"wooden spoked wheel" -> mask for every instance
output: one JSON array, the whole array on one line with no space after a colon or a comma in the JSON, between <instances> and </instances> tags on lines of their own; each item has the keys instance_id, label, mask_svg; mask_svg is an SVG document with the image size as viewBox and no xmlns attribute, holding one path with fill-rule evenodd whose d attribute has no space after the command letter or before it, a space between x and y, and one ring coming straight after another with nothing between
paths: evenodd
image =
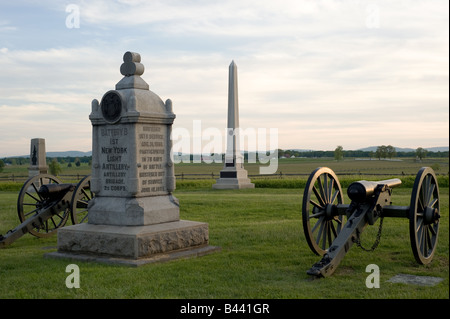
<instances>
[{"instance_id":1,"label":"wooden spoked wheel","mask_svg":"<svg viewBox=\"0 0 450 319\"><path fill-rule=\"evenodd\" d=\"M26 180L19 193L17 206L19 219L22 224L25 221L36 214L40 208L44 207L46 203L37 190L43 185L50 184L61 184L60 180L54 176L47 174L40 174ZM57 229L64 226L70 213L68 209L61 210L63 211L58 212L50 218L44 221L38 226L29 231L31 234L37 237L48 237L53 235Z\"/></svg>"},{"instance_id":2,"label":"wooden spoked wheel","mask_svg":"<svg viewBox=\"0 0 450 319\"><path fill-rule=\"evenodd\" d=\"M339 215L337 211L336 205L343 204L344 199L341 187L337 177L333 171L326 167L319 167L312 172L305 187L302 206L302 217L305 236L309 246L314 253L322 257L331 245L333 241L338 235L343 225L343 215Z\"/></svg>"},{"instance_id":3,"label":"wooden spoked wheel","mask_svg":"<svg viewBox=\"0 0 450 319\"><path fill-rule=\"evenodd\" d=\"M71 218L73 224L84 223L88 221L88 203L94 196L93 192L91 191L90 186L91 177L92 176L88 175L81 180L78 184L76 188L72 197L71 206Z\"/></svg>"},{"instance_id":4,"label":"wooden spoked wheel","mask_svg":"<svg viewBox=\"0 0 450 319\"><path fill-rule=\"evenodd\" d=\"M416 261L421 264L427 264L431 262L436 248L438 237L440 214L439 192L437 180L434 171L428 167L422 167L419 171L416 177L411 196L409 222L411 246Z\"/></svg>"}]
</instances>

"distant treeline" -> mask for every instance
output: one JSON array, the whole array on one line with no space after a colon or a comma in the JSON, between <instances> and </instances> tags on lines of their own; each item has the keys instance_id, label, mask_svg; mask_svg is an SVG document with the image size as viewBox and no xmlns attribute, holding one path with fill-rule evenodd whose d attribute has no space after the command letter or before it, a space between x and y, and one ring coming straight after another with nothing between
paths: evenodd
<instances>
[{"instance_id":1,"label":"distant treeline","mask_svg":"<svg viewBox=\"0 0 450 319\"><path fill-rule=\"evenodd\" d=\"M51 163L54 159L56 159L58 163L63 164L70 164L68 163L75 164L80 163L80 164L84 163L88 163L88 164L92 162L92 156L85 156L81 157L58 157L52 158L48 157L46 158L47 162L47 163ZM28 157L8 157L10 158L5 158L1 160L6 164L16 165L20 165L29 164L30 162L30 158Z\"/></svg>"},{"instance_id":2,"label":"distant treeline","mask_svg":"<svg viewBox=\"0 0 450 319\"><path fill-rule=\"evenodd\" d=\"M335 151L306 151L284 150L279 150L279 157L290 157L294 156L297 157L316 158L325 157L329 157L333 158L335 155ZM351 150L342 150L343 157L352 158L378 158L378 155L373 151ZM442 158L449 157L449 151L440 152L442 151L435 152L428 151L426 153L426 157L433 158ZM415 158L417 155L416 151L409 152L396 152L394 157L400 157L404 158L406 157L411 158ZM387 156L382 156L383 159Z\"/></svg>"},{"instance_id":3,"label":"distant treeline","mask_svg":"<svg viewBox=\"0 0 450 319\"><path fill-rule=\"evenodd\" d=\"M307 158L335 157L335 151L306 151L286 150L278 149L278 158L302 157ZM84 156L82 157L59 157L51 158L47 157L47 163L51 163L55 159L61 164L70 164L85 163L89 164L92 163L92 156ZM351 150L342 150L342 154L344 158L380 158L379 154L373 151ZM4 164L21 165L29 164L31 160L27 157L9 157L7 158L0 159ZM449 157L449 151L437 151L439 152L426 151L426 155L423 157L436 158L442 158ZM410 152L395 152L393 157L408 158L413 158L417 157L417 151L412 151ZM249 158L246 151L244 154L245 159ZM194 160L194 156L191 153L190 160ZM390 156L382 155L381 158L391 157ZM225 157L223 153L221 157Z\"/></svg>"}]
</instances>

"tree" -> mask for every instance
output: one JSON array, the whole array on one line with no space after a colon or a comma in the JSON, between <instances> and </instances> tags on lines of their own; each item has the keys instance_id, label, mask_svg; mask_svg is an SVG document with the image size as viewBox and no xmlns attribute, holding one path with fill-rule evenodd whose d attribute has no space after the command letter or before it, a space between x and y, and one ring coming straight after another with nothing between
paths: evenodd
<instances>
[{"instance_id":1,"label":"tree","mask_svg":"<svg viewBox=\"0 0 450 319\"><path fill-rule=\"evenodd\" d=\"M49 165L49 170L51 174L56 176L60 174L62 171L61 167L56 158L55 157Z\"/></svg>"},{"instance_id":2,"label":"tree","mask_svg":"<svg viewBox=\"0 0 450 319\"><path fill-rule=\"evenodd\" d=\"M334 158L339 161L343 159L343 147L341 146L337 146L335 150L334 151Z\"/></svg>"},{"instance_id":3,"label":"tree","mask_svg":"<svg viewBox=\"0 0 450 319\"><path fill-rule=\"evenodd\" d=\"M0 160L0 172L2 172L5 165L6 164L2 161L4 160Z\"/></svg>"},{"instance_id":4,"label":"tree","mask_svg":"<svg viewBox=\"0 0 450 319\"><path fill-rule=\"evenodd\" d=\"M385 158L387 157L387 146L383 145L382 146L378 146L376 151L375 154L378 159Z\"/></svg>"},{"instance_id":5,"label":"tree","mask_svg":"<svg viewBox=\"0 0 450 319\"><path fill-rule=\"evenodd\" d=\"M397 155L395 147L391 146L393 145L388 145L386 148L386 153L387 157L389 157L391 159Z\"/></svg>"},{"instance_id":6,"label":"tree","mask_svg":"<svg viewBox=\"0 0 450 319\"><path fill-rule=\"evenodd\" d=\"M417 157L421 160L424 158L425 158L426 154L427 154L427 150L426 150L421 147L417 148L415 153Z\"/></svg>"}]
</instances>

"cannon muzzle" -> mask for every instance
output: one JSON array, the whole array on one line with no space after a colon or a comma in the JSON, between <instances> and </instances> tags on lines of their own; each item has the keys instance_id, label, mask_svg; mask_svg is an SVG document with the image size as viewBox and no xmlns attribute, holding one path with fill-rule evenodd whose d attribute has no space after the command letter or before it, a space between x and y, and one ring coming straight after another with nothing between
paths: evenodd
<instances>
[{"instance_id":1,"label":"cannon muzzle","mask_svg":"<svg viewBox=\"0 0 450 319\"><path fill-rule=\"evenodd\" d=\"M348 187L347 192L348 195L351 200L357 202L363 202L374 194L376 188L381 185L384 185L390 188L394 188L402 184L400 179L388 179L390 180L376 181L378 182L364 180L360 181L354 182Z\"/></svg>"},{"instance_id":2,"label":"cannon muzzle","mask_svg":"<svg viewBox=\"0 0 450 319\"><path fill-rule=\"evenodd\" d=\"M49 199L55 199L63 197L67 192L72 191L77 186L73 184L47 184L40 187L38 192L42 198Z\"/></svg>"}]
</instances>

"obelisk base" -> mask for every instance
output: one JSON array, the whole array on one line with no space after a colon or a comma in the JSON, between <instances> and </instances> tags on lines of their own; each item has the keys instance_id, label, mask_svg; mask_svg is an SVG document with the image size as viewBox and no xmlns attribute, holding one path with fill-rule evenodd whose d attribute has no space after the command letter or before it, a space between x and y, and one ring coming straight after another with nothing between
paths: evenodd
<instances>
[{"instance_id":1,"label":"obelisk base","mask_svg":"<svg viewBox=\"0 0 450 319\"><path fill-rule=\"evenodd\" d=\"M238 169L234 167L230 168L225 167L220 173L220 178L215 182L217 183L212 185L213 189L235 189L254 188L255 186L248 177L245 169L240 168Z\"/></svg>"},{"instance_id":2,"label":"obelisk base","mask_svg":"<svg viewBox=\"0 0 450 319\"><path fill-rule=\"evenodd\" d=\"M220 250L220 247L209 246L209 232L207 223L181 220L173 222L143 226L127 226L80 224L64 227L58 230L58 248L56 252L46 254L47 257L56 258L67 258L75 260L90 261L137 266L149 263L165 261L181 258L200 256Z\"/></svg>"},{"instance_id":3,"label":"obelisk base","mask_svg":"<svg viewBox=\"0 0 450 319\"><path fill-rule=\"evenodd\" d=\"M255 188L254 184L250 182L250 179L246 179L226 178L221 178L217 180L216 184L213 184L213 189L238 189Z\"/></svg>"},{"instance_id":4,"label":"obelisk base","mask_svg":"<svg viewBox=\"0 0 450 319\"><path fill-rule=\"evenodd\" d=\"M39 167L41 168L35 167L31 167L29 168L28 169L28 176L29 178L42 174L48 174L48 168L46 167Z\"/></svg>"}]
</instances>

